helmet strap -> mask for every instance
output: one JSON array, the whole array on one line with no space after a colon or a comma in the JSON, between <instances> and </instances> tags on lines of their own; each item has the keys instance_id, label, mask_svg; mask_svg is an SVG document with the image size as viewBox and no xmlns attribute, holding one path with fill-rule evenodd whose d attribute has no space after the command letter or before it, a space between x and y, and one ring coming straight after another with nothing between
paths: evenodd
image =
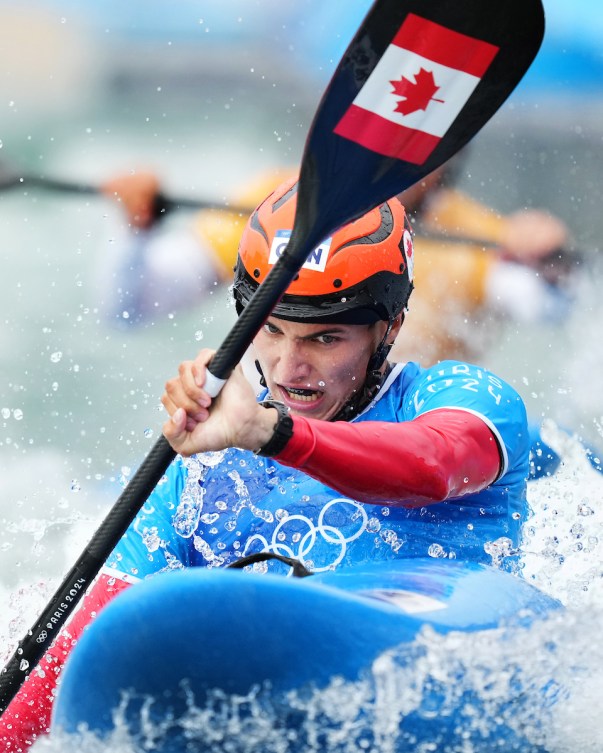
<instances>
[{"instance_id":1,"label":"helmet strap","mask_svg":"<svg viewBox=\"0 0 603 753\"><path fill-rule=\"evenodd\" d=\"M255 359L255 366L260 376L260 385L266 389L267 385L266 380L260 365L259 360Z\"/></svg>"},{"instance_id":2,"label":"helmet strap","mask_svg":"<svg viewBox=\"0 0 603 753\"><path fill-rule=\"evenodd\" d=\"M393 326L393 321L390 320L386 331L382 340L374 353L371 357L367 366L367 376L372 372L376 371L380 373L381 368L387 357L392 346L392 344L387 343L390 334Z\"/></svg>"},{"instance_id":3,"label":"helmet strap","mask_svg":"<svg viewBox=\"0 0 603 753\"><path fill-rule=\"evenodd\" d=\"M390 320L383 338L367 365L367 375L362 390L355 394L330 421L343 420L350 420L360 413L365 407L371 403L378 393L391 368L388 364L385 369L381 369L393 344L387 343L394 321Z\"/></svg>"}]
</instances>

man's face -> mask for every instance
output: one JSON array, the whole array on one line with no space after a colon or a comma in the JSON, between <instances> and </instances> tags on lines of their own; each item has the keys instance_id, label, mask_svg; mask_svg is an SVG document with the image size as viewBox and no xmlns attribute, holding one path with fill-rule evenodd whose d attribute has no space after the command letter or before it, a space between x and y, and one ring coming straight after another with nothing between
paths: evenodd
<instances>
[{"instance_id":1,"label":"man's face","mask_svg":"<svg viewBox=\"0 0 603 753\"><path fill-rule=\"evenodd\" d=\"M292 413L318 419L328 420L334 417L356 392L362 389L366 376L368 362L380 343L387 329L387 323L380 321L373 325L310 324L288 321L270 316L254 340L255 350L272 397L288 406Z\"/></svg>"}]
</instances>

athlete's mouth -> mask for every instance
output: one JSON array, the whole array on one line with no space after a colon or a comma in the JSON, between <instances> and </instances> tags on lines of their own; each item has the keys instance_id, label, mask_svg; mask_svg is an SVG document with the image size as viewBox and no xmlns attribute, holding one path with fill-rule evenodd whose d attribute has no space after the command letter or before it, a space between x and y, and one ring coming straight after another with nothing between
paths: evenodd
<instances>
[{"instance_id":1,"label":"athlete's mouth","mask_svg":"<svg viewBox=\"0 0 603 753\"><path fill-rule=\"evenodd\" d=\"M323 392L308 389L288 387L281 386L281 388L291 399L296 401L311 402L318 400L322 396Z\"/></svg>"}]
</instances>

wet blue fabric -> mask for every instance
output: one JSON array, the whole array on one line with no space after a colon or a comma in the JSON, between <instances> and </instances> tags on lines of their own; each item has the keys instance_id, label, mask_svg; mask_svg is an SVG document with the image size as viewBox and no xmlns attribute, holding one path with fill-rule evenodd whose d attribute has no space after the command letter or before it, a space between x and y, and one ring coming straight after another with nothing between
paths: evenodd
<instances>
[{"instance_id":1,"label":"wet blue fabric","mask_svg":"<svg viewBox=\"0 0 603 753\"><path fill-rule=\"evenodd\" d=\"M418 508L362 503L352 500L297 470L282 466L271 458L258 457L250 452L237 449L176 459L107 562L110 567L131 576L143 577L162 570L194 566L220 567L255 551L270 551L303 560L310 569L319 571L371 561L383 561L407 557L456 557L485 563L518 547L521 526L529 513L526 497L526 479L528 471L529 440L524 403L512 387L488 371L466 363L447 361L426 370L414 363L395 366L375 401L353 421L403 422L437 408L459 408L482 416L500 441L504 469L498 480L481 492Z\"/></svg>"}]
</instances>

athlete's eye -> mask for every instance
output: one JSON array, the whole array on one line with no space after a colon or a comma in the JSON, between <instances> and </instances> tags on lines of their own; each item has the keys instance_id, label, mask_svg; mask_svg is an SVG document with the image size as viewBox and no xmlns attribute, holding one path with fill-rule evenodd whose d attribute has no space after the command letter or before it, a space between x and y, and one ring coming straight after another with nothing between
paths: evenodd
<instances>
[{"instance_id":1,"label":"athlete's eye","mask_svg":"<svg viewBox=\"0 0 603 753\"><path fill-rule=\"evenodd\" d=\"M314 339L320 343L328 345L338 341L338 339L336 336L328 334L322 334L324 335L319 335Z\"/></svg>"},{"instance_id":2,"label":"athlete's eye","mask_svg":"<svg viewBox=\"0 0 603 753\"><path fill-rule=\"evenodd\" d=\"M273 324L267 321L265 323L263 327L266 332L270 334L276 334L280 332L280 330Z\"/></svg>"}]
</instances>

